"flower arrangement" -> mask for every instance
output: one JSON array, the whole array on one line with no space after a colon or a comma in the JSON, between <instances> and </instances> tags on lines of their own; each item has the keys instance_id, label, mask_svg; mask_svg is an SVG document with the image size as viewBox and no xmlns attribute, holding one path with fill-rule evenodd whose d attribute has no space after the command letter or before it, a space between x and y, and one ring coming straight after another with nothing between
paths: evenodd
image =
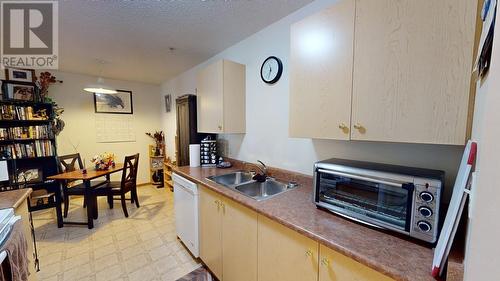
<instances>
[{"instance_id":1,"label":"flower arrangement","mask_svg":"<svg viewBox=\"0 0 500 281\"><path fill-rule=\"evenodd\" d=\"M107 170L111 167L115 167L115 156L114 154L105 152L105 153L99 155L95 155L91 160L91 162L95 165L95 169L98 170Z\"/></svg>"},{"instance_id":2,"label":"flower arrangement","mask_svg":"<svg viewBox=\"0 0 500 281\"><path fill-rule=\"evenodd\" d=\"M43 103L45 101L44 100L48 93L48 89L51 84L54 84L59 81L55 79L57 78L54 76L49 72L41 72L39 77L37 77L36 82L36 83L40 90L40 98Z\"/></svg>"},{"instance_id":3,"label":"flower arrangement","mask_svg":"<svg viewBox=\"0 0 500 281\"><path fill-rule=\"evenodd\" d=\"M36 84L39 89L39 93L40 101L47 103L52 103L53 107L52 118L54 119L54 123L52 127L53 133L57 136L63 130L65 126L65 122L62 120L61 116L64 112L64 108L58 106L58 105L52 98L48 97L48 92L50 85L58 83L63 83L63 81L59 80L49 72L41 72L39 77L35 77L36 79Z\"/></svg>"},{"instance_id":4,"label":"flower arrangement","mask_svg":"<svg viewBox=\"0 0 500 281\"><path fill-rule=\"evenodd\" d=\"M163 131L157 131L153 134L148 132L144 133L155 141L155 155L161 155L162 153L161 148L162 150L162 145L164 141L164 135Z\"/></svg>"}]
</instances>

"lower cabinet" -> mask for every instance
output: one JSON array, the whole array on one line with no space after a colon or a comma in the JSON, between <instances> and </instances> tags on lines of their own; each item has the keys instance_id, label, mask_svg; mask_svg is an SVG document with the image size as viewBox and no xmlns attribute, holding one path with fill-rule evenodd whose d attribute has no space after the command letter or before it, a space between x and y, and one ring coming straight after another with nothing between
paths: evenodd
<instances>
[{"instance_id":1,"label":"lower cabinet","mask_svg":"<svg viewBox=\"0 0 500 281\"><path fill-rule=\"evenodd\" d=\"M325 246L320 245L320 258L319 277L319 281L387 281L394 280L358 262L335 251Z\"/></svg>"},{"instance_id":2,"label":"lower cabinet","mask_svg":"<svg viewBox=\"0 0 500 281\"><path fill-rule=\"evenodd\" d=\"M222 278L222 219L220 209L220 197L215 193L205 188L199 188L199 228L200 256L203 261L216 276L221 280Z\"/></svg>"},{"instance_id":3,"label":"lower cabinet","mask_svg":"<svg viewBox=\"0 0 500 281\"><path fill-rule=\"evenodd\" d=\"M392 279L366 266L280 224L210 190L200 185L199 193L200 256L203 261L219 280L228 281L388 281Z\"/></svg>"},{"instance_id":4,"label":"lower cabinet","mask_svg":"<svg viewBox=\"0 0 500 281\"><path fill-rule=\"evenodd\" d=\"M223 280L226 281L257 281L257 213L231 200L224 200L222 204L222 234Z\"/></svg>"},{"instance_id":5,"label":"lower cabinet","mask_svg":"<svg viewBox=\"0 0 500 281\"><path fill-rule=\"evenodd\" d=\"M318 278L318 242L304 236L263 216L259 216L258 237L258 281L316 281Z\"/></svg>"},{"instance_id":6,"label":"lower cabinet","mask_svg":"<svg viewBox=\"0 0 500 281\"><path fill-rule=\"evenodd\" d=\"M205 188L201 187L200 190L199 222L200 226L200 257L219 280L230 281L257 281L257 214L249 209L229 199L225 199L216 193Z\"/></svg>"}]
</instances>

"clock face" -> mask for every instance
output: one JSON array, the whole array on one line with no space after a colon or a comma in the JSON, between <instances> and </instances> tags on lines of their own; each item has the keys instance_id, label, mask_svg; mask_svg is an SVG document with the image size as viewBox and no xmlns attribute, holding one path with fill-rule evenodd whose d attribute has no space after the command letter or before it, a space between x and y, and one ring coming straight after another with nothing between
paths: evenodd
<instances>
[{"instance_id":1,"label":"clock face","mask_svg":"<svg viewBox=\"0 0 500 281\"><path fill-rule=\"evenodd\" d=\"M280 78L282 73L283 67L281 60L277 57L271 56L266 59L263 63L261 69L261 79L265 82L269 84L272 84L277 82Z\"/></svg>"}]
</instances>

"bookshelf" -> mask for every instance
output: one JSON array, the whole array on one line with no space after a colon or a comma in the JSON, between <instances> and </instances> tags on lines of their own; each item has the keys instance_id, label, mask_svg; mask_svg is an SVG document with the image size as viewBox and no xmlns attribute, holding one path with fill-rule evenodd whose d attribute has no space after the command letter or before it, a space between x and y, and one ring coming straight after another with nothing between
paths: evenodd
<instances>
[{"instance_id":1,"label":"bookshelf","mask_svg":"<svg viewBox=\"0 0 500 281\"><path fill-rule=\"evenodd\" d=\"M150 176L150 180L151 184L159 186L163 186L163 166L164 156L162 155L155 155L155 146L151 145L149 145L149 154Z\"/></svg>"},{"instance_id":2,"label":"bookshelf","mask_svg":"<svg viewBox=\"0 0 500 281\"><path fill-rule=\"evenodd\" d=\"M29 206L30 211L38 210L56 207L59 196L59 183L52 180L47 180L47 177L58 173L58 166L55 135L52 131L52 125L54 121L54 109L52 103L39 102L35 83L22 83L33 87L35 91L30 101L7 99L6 87L2 87L2 95L0 95L0 161L7 161L7 167L9 175L9 179L0 183L0 191L24 188L32 188L33 192ZM2 80L4 86L8 81Z\"/></svg>"}]
</instances>

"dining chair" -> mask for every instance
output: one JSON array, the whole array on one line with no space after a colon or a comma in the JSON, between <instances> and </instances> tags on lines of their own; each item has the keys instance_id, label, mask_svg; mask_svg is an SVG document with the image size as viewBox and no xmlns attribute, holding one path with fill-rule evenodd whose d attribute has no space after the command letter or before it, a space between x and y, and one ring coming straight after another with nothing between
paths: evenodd
<instances>
[{"instance_id":1,"label":"dining chair","mask_svg":"<svg viewBox=\"0 0 500 281\"><path fill-rule=\"evenodd\" d=\"M63 191L64 214L64 218L67 218L68 213L69 209L69 196L84 196L85 192L85 185L82 183L77 183L77 180L67 180L62 183ZM58 157L59 167L61 173L74 171L79 169L83 169L84 167L81 157L79 153L64 155ZM91 185L94 187L107 183L107 181L100 181ZM84 198L83 208L85 208L87 203Z\"/></svg>"},{"instance_id":2,"label":"dining chair","mask_svg":"<svg viewBox=\"0 0 500 281\"><path fill-rule=\"evenodd\" d=\"M132 204L134 202L138 209L140 207L138 199L137 190L137 177L139 158L139 153L133 155L125 157L121 180L120 182L112 181L95 189L94 192L95 196L106 196L108 199L108 203L111 209L113 208L113 200L120 200L125 217L128 217L128 212L126 206L126 200L130 200ZM126 198L125 195L130 192L130 199ZM115 198L115 196L120 196L120 198Z\"/></svg>"}]
</instances>

